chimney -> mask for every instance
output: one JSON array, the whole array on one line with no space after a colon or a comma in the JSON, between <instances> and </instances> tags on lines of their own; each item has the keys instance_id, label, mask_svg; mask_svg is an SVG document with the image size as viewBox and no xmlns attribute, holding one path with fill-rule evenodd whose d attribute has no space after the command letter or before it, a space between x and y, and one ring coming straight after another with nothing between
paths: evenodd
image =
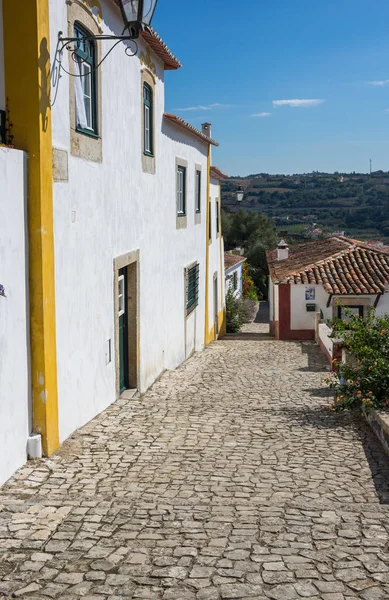
<instances>
[{"instance_id":1,"label":"chimney","mask_svg":"<svg viewBox=\"0 0 389 600\"><path fill-rule=\"evenodd\" d=\"M202 124L202 133L209 138L211 138L211 134L212 126L211 124L206 122L207 123Z\"/></svg>"},{"instance_id":2,"label":"chimney","mask_svg":"<svg viewBox=\"0 0 389 600\"><path fill-rule=\"evenodd\" d=\"M287 244L284 240L280 240L282 241L278 244L277 251L277 259L278 261L282 261L288 259L289 255L289 249Z\"/></svg>"}]
</instances>

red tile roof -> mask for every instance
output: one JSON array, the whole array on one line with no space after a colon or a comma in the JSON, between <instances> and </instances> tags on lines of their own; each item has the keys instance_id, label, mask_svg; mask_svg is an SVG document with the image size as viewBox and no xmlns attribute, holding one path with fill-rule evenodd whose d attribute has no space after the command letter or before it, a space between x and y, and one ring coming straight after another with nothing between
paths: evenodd
<instances>
[{"instance_id":1,"label":"red tile roof","mask_svg":"<svg viewBox=\"0 0 389 600\"><path fill-rule=\"evenodd\" d=\"M151 48L164 63L165 70L176 70L182 67L182 65L179 60L175 57L161 38L152 27L146 27L141 33L141 37L146 41Z\"/></svg>"},{"instance_id":2,"label":"red tile roof","mask_svg":"<svg viewBox=\"0 0 389 600\"><path fill-rule=\"evenodd\" d=\"M202 133L202 132L181 118L175 115L167 113L164 113L164 118L178 126L185 129L191 133L198 138L207 143L216 146L220 146L216 141Z\"/></svg>"},{"instance_id":3,"label":"red tile roof","mask_svg":"<svg viewBox=\"0 0 389 600\"><path fill-rule=\"evenodd\" d=\"M215 166L211 166L211 170L210 168L211 173L211 177L220 180L228 179L228 175L225 174Z\"/></svg>"},{"instance_id":4,"label":"red tile roof","mask_svg":"<svg viewBox=\"0 0 389 600\"><path fill-rule=\"evenodd\" d=\"M227 271L233 267L238 265L246 261L246 257L238 255L235 255L228 252L224 252L225 271Z\"/></svg>"},{"instance_id":5,"label":"red tile roof","mask_svg":"<svg viewBox=\"0 0 389 600\"><path fill-rule=\"evenodd\" d=\"M389 249L371 246L366 243L340 236L321 240L305 242L290 246L289 257L281 261L277 261L277 250L268 251L267 256L272 280L277 283L312 284L322 284L327 293L339 295L353 294L352 295L385 293L385 286L389 283Z\"/></svg>"}]
</instances>

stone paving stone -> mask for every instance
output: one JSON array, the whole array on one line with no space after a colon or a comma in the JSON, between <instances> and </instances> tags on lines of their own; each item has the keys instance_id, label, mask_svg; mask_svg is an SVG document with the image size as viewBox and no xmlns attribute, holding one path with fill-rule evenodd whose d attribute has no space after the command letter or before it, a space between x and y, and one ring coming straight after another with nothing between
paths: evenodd
<instances>
[{"instance_id":1,"label":"stone paving stone","mask_svg":"<svg viewBox=\"0 0 389 600\"><path fill-rule=\"evenodd\" d=\"M271 340L264 325L252 324L242 334L214 343L174 372L168 372L140 399L120 400L71 437L53 458L27 463L0 491L0 598L87 600L299 600L389 599L389 462L374 435L357 415L335 414L327 410L331 400L324 382L327 368L325 360L314 343L287 343Z\"/></svg>"}]
</instances>

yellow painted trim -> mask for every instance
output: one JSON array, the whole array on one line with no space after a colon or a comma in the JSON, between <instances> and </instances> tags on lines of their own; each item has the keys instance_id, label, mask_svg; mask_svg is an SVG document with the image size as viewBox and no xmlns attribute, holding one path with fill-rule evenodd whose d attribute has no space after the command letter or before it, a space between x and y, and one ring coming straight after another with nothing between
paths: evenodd
<instances>
[{"instance_id":1,"label":"yellow painted trim","mask_svg":"<svg viewBox=\"0 0 389 600\"><path fill-rule=\"evenodd\" d=\"M209 329L209 222L210 212L209 208L210 204L210 197L211 175L210 169L211 167L211 146L209 143L208 147L207 170L207 185L206 208L206 217L205 221L206 227L206 275L205 300L205 336L204 341L206 347L213 339L210 334Z\"/></svg>"},{"instance_id":2,"label":"yellow painted trim","mask_svg":"<svg viewBox=\"0 0 389 600\"><path fill-rule=\"evenodd\" d=\"M49 456L59 447L55 303L52 159L52 139L50 97L50 59L49 0L3 0L5 79L5 89L13 125L14 145L28 153L28 214L30 315L33 431L41 434L44 453Z\"/></svg>"},{"instance_id":3,"label":"yellow painted trim","mask_svg":"<svg viewBox=\"0 0 389 600\"><path fill-rule=\"evenodd\" d=\"M219 215L220 247L220 298L222 299L222 303L223 309L219 313L218 320L219 318L219 337L222 337L226 335L226 320L225 297L225 277L224 258L223 235L221 213L221 203L222 199L221 194L221 184L219 180Z\"/></svg>"}]
</instances>

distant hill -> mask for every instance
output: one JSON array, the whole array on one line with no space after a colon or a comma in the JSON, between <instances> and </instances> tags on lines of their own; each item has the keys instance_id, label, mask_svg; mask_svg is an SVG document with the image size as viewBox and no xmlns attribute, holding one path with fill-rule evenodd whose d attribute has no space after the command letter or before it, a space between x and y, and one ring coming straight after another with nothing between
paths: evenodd
<instances>
[{"instance_id":1,"label":"distant hill","mask_svg":"<svg viewBox=\"0 0 389 600\"><path fill-rule=\"evenodd\" d=\"M337 174L316 173L288 176L282 175L254 174L247 177L231 177L222 183L223 206L227 211L237 210L235 193L239 186L243 187L245 195L241 208L265 214L274 220L278 230L304 237L316 237L330 234L336 231L344 231L347 236L365 239L376 239L389 242L389 172L378 171L370 175L353 173L349 174Z\"/></svg>"}]
</instances>

